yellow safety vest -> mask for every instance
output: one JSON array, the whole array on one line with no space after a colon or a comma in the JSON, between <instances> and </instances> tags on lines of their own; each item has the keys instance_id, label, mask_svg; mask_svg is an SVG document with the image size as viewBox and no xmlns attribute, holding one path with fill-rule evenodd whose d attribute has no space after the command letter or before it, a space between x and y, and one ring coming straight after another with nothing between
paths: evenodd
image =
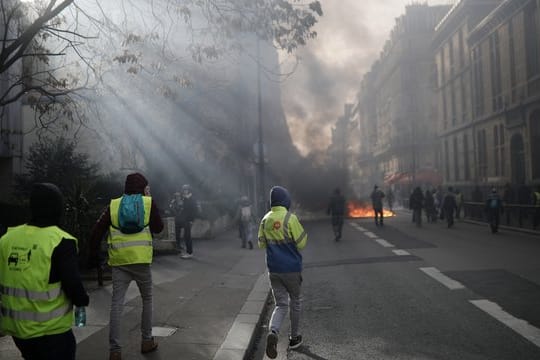
<instances>
[{"instance_id":1,"label":"yellow safety vest","mask_svg":"<svg viewBox=\"0 0 540 360\"><path fill-rule=\"evenodd\" d=\"M42 228L25 224L8 229L7 233L0 239L0 295L1 305L0 332L23 339L63 333L69 330L74 322L71 302L61 288L61 282L49 283L52 254L63 238L73 240L77 246L77 239L56 226Z\"/></svg>"},{"instance_id":2,"label":"yellow safety vest","mask_svg":"<svg viewBox=\"0 0 540 360\"><path fill-rule=\"evenodd\" d=\"M540 206L540 192L534 192L535 196L535 204L533 205Z\"/></svg>"},{"instance_id":3,"label":"yellow safety vest","mask_svg":"<svg viewBox=\"0 0 540 360\"><path fill-rule=\"evenodd\" d=\"M269 272L283 273L290 272L300 272L302 269L302 257L298 250L303 249L307 242L307 235L305 231L295 215L289 212L285 207L279 206L271 207L271 211L264 216L259 227L258 238L258 244L260 248L266 248L266 261Z\"/></svg>"},{"instance_id":4,"label":"yellow safety vest","mask_svg":"<svg viewBox=\"0 0 540 360\"><path fill-rule=\"evenodd\" d=\"M108 244L108 252L109 258L107 263L111 266L118 266L132 264L151 264L153 254L152 241L152 236L149 227L151 205L152 199L148 196L143 196L144 212L144 219L145 227L141 232L132 234L124 234L119 229L118 215L120 203L122 198L113 199L110 204L111 224L109 231Z\"/></svg>"}]
</instances>

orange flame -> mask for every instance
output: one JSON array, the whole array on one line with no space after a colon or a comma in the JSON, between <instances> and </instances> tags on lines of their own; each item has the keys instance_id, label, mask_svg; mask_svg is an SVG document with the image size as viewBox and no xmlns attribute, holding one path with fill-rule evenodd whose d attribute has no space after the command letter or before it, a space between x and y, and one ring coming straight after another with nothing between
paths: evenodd
<instances>
[{"instance_id":1,"label":"orange flame","mask_svg":"<svg viewBox=\"0 0 540 360\"><path fill-rule=\"evenodd\" d=\"M365 204L360 203L352 201L347 203L348 213L348 217L353 218L365 218L374 217L374 211L372 207ZM391 217L396 215L393 211L387 209L383 209L383 213L384 217Z\"/></svg>"}]
</instances>

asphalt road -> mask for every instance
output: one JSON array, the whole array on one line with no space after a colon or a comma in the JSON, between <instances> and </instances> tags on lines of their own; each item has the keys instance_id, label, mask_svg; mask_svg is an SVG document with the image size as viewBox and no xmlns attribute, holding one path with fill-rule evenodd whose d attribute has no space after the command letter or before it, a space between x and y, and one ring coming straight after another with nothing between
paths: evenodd
<instances>
[{"instance_id":1,"label":"asphalt road","mask_svg":"<svg viewBox=\"0 0 540 360\"><path fill-rule=\"evenodd\" d=\"M455 360L531 360L540 358L540 236L503 230L493 236L487 227L458 221L450 230L442 223L426 224L421 228L414 227L409 212L399 212L397 216L386 221L385 227L379 229L368 219L346 221L341 242L334 242L329 222L323 221L304 223L309 235L309 242L304 252L304 308L301 328L305 344L297 351L286 351L287 328L281 330L279 359L351 360L374 359ZM262 350L256 358L263 359Z\"/></svg>"}]
</instances>

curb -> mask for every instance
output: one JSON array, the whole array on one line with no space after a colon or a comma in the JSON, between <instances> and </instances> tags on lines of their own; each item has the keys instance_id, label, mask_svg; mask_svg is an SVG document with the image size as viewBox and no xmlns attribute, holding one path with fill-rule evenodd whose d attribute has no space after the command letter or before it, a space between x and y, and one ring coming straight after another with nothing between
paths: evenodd
<instances>
[{"instance_id":1,"label":"curb","mask_svg":"<svg viewBox=\"0 0 540 360\"><path fill-rule=\"evenodd\" d=\"M224 341L212 360L236 360L246 358L256 338L256 330L260 325L270 293L269 288L268 277L266 273L260 275L242 308L236 317Z\"/></svg>"}]
</instances>

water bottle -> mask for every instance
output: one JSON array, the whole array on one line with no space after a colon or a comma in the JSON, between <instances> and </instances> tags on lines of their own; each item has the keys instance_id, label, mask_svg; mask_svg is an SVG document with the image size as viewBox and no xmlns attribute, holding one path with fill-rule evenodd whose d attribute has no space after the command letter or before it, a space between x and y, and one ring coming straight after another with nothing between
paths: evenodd
<instances>
[{"instance_id":1,"label":"water bottle","mask_svg":"<svg viewBox=\"0 0 540 360\"><path fill-rule=\"evenodd\" d=\"M86 324L86 314L85 307L81 307L76 307L75 310L75 325L78 327L84 327Z\"/></svg>"}]
</instances>

